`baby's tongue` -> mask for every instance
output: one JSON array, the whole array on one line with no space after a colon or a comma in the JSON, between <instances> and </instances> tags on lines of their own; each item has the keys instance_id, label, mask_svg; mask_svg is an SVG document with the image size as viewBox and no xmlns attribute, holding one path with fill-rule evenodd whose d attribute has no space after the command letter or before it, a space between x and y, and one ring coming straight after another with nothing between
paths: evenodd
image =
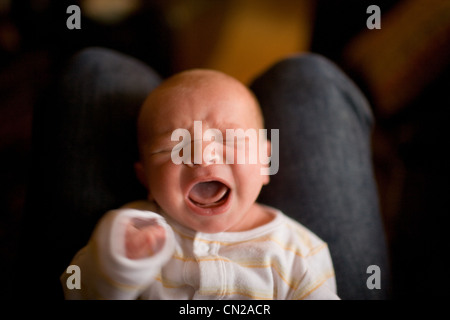
<instances>
[{"instance_id":1,"label":"baby's tongue","mask_svg":"<svg viewBox=\"0 0 450 320\"><path fill-rule=\"evenodd\" d=\"M216 181L211 181L207 182L202 182L195 185L191 190L189 196L191 200L197 203L197 205L204 206L210 205L215 203L222 199L225 195L228 189L223 183Z\"/></svg>"}]
</instances>

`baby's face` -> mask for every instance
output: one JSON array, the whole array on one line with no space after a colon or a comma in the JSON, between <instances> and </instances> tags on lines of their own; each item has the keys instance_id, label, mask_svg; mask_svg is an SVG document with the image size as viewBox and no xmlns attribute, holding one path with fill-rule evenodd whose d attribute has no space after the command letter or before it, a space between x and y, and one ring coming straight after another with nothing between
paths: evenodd
<instances>
[{"instance_id":1,"label":"baby's face","mask_svg":"<svg viewBox=\"0 0 450 320\"><path fill-rule=\"evenodd\" d=\"M255 202L260 192L261 187L269 181L268 175L261 175L262 165L257 161L249 161L249 140L244 143L246 151L244 164L236 158L240 147L236 141L227 141L226 129L260 130L262 125L258 105L245 86L233 79L213 71L195 70L174 78L165 83L154 91L145 102L139 120L139 133L141 153L141 161L135 165L138 177L147 188L149 199L155 201L165 213L182 225L197 231L211 233L227 231L241 231L258 219L261 209ZM219 129L223 138L222 147L223 153L219 155L220 148L214 148L215 152L211 152L214 139L201 139L207 129ZM171 141L172 133L177 129L186 129L193 141L185 143L182 150L174 149L181 141ZM185 152L191 150L191 163L174 164L172 154ZM195 152L202 155L201 163L194 164ZM233 148L234 160L225 158ZM269 148L268 142L263 143L264 148Z\"/></svg>"}]
</instances>

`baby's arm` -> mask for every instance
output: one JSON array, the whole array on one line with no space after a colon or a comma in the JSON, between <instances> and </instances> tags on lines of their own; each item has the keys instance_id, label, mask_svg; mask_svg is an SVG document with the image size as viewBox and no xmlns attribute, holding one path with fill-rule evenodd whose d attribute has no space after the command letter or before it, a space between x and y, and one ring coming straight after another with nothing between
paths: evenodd
<instances>
[{"instance_id":1,"label":"baby's arm","mask_svg":"<svg viewBox=\"0 0 450 320\"><path fill-rule=\"evenodd\" d=\"M310 300L341 300L337 295L333 289L329 278L323 278L315 276L311 277L311 271L307 271L302 280L303 283L297 288L296 292L294 292L293 299Z\"/></svg>"},{"instance_id":2,"label":"baby's arm","mask_svg":"<svg viewBox=\"0 0 450 320\"><path fill-rule=\"evenodd\" d=\"M81 289L69 289L66 285L68 274L63 274L61 279L66 299L136 299L144 289L154 281L154 277L171 256L174 249L174 241L173 232L162 217L153 212L130 209L122 209L109 212L103 217L97 226L88 244L79 251L71 263L80 267L81 275Z\"/></svg>"}]
</instances>

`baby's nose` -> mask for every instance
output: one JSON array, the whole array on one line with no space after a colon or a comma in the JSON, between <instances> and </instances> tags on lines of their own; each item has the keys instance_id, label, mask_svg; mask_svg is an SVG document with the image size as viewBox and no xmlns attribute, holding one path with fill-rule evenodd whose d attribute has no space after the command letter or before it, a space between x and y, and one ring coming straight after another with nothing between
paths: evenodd
<instances>
[{"instance_id":1,"label":"baby's nose","mask_svg":"<svg viewBox=\"0 0 450 320\"><path fill-rule=\"evenodd\" d=\"M221 146L218 142L212 141L199 141L193 143L193 152L191 152L191 163L187 163L188 167L200 166L204 166L202 167L208 166L214 164L218 164L222 163L222 150Z\"/></svg>"}]
</instances>

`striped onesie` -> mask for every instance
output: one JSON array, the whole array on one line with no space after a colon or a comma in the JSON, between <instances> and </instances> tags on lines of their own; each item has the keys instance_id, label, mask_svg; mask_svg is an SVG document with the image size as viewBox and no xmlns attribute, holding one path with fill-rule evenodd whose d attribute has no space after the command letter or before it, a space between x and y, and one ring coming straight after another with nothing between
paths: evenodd
<instances>
[{"instance_id":1,"label":"striped onesie","mask_svg":"<svg viewBox=\"0 0 450 320\"><path fill-rule=\"evenodd\" d=\"M202 233L187 229L170 218L148 210L149 203L142 201L132 206L110 211L102 218L87 245L77 253L71 264L79 266L81 271L81 289L69 289L66 285L67 273L62 274L61 279L66 299L259 299L337 299L335 277L331 259L327 245L313 233L297 222L275 209L266 207L275 217L269 223L251 230L242 232ZM125 226L130 219L143 221L154 220L165 228L167 237L163 249L152 257L136 260L127 259L125 255L124 240Z\"/></svg>"}]
</instances>

